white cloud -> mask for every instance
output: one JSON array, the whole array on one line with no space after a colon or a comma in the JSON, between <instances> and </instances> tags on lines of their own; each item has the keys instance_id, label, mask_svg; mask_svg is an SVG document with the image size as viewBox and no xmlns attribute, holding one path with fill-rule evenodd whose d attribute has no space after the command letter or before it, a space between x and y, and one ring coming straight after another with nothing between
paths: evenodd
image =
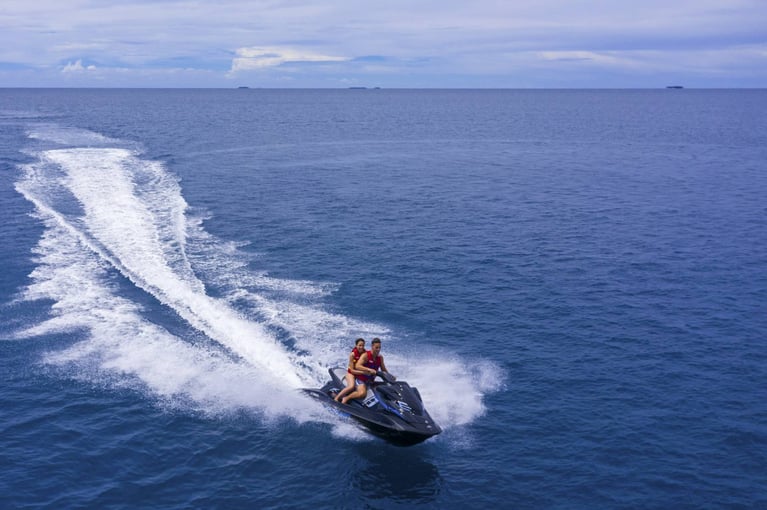
<instances>
[{"instance_id":1,"label":"white cloud","mask_svg":"<svg viewBox=\"0 0 767 510\"><path fill-rule=\"evenodd\" d=\"M251 70L277 66L289 62L332 62L347 61L351 59L347 57L326 55L304 50L296 50L291 48L273 47L245 47L236 50L236 56L232 61L231 73L235 73L241 71Z\"/></svg>"},{"instance_id":2,"label":"white cloud","mask_svg":"<svg viewBox=\"0 0 767 510\"><path fill-rule=\"evenodd\" d=\"M590 61L604 63L617 63L618 59L609 55L590 51L548 51L537 53L542 59L550 61Z\"/></svg>"},{"instance_id":3,"label":"white cloud","mask_svg":"<svg viewBox=\"0 0 767 510\"><path fill-rule=\"evenodd\" d=\"M62 68L61 73L77 73L81 72L92 71L96 69L96 65L92 65L84 66L81 60L77 60L76 62L69 62Z\"/></svg>"}]
</instances>

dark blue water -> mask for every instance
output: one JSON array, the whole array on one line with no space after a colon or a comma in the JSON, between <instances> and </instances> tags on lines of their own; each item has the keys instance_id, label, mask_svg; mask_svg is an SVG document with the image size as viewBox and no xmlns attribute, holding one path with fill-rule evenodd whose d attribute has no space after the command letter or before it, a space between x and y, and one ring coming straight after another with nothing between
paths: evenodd
<instances>
[{"instance_id":1,"label":"dark blue water","mask_svg":"<svg viewBox=\"0 0 767 510\"><path fill-rule=\"evenodd\" d=\"M767 508L767 205L767 92L761 90L603 91L215 90L5 90L0 90L0 261L0 357L4 383L0 388L0 508L308 508ZM303 397L296 388L321 386L329 366L342 364L356 336L381 336L388 369L417 386L443 434L411 449L389 446Z\"/></svg>"}]
</instances>

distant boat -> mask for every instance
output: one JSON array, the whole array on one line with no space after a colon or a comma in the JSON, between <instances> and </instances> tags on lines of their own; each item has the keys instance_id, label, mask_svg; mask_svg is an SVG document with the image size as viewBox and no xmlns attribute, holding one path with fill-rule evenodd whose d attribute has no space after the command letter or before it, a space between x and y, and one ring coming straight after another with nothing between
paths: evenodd
<instances>
[{"instance_id":1,"label":"distant boat","mask_svg":"<svg viewBox=\"0 0 767 510\"><path fill-rule=\"evenodd\" d=\"M249 89L249 87L247 86L239 86L238 89Z\"/></svg>"},{"instance_id":2,"label":"distant boat","mask_svg":"<svg viewBox=\"0 0 767 510\"><path fill-rule=\"evenodd\" d=\"M668 89L683 89L684 87L680 85L670 85L665 87Z\"/></svg>"}]
</instances>

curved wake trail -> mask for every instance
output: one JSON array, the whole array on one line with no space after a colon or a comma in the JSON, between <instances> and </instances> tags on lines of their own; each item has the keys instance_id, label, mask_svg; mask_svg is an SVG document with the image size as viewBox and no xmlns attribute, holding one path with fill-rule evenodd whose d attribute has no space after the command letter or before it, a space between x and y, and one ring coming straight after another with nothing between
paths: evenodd
<instances>
[{"instance_id":1,"label":"curved wake trail","mask_svg":"<svg viewBox=\"0 0 767 510\"><path fill-rule=\"evenodd\" d=\"M36 249L38 263L23 299L54 299L51 318L22 332L21 337L68 331L87 331L88 338L60 351L47 354L46 361L54 365L74 367L77 377L119 385L140 384L166 402L177 402L208 412L229 411L240 408L260 410L265 416L324 421L329 417L294 390L300 386L317 386L326 379L327 367L342 363L349 339L359 336L386 336L386 328L326 312L307 303L305 297L322 297L333 290L333 285L271 278L248 269L243 253L205 232L199 219L191 218L177 180L161 163L140 158L126 143L83 130L45 126L30 133L30 138L58 146L36 151L37 161L26 166L16 189L34 204L46 229ZM497 389L480 381L488 379L459 360L433 360L429 368L418 366L400 351L391 350L389 365L399 367L397 374L419 386L432 414L444 427L467 424L483 413L482 394ZM148 318L140 305L122 295L112 276L115 270L176 314L207 340L180 338ZM449 374L452 393L466 396L457 400L442 392L441 374ZM210 297L198 272L225 294L223 298ZM294 347L281 343L274 331L284 332ZM343 425L335 430L345 436L358 436Z\"/></svg>"},{"instance_id":2,"label":"curved wake trail","mask_svg":"<svg viewBox=\"0 0 767 510\"><path fill-rule=\"evenodd\" d=\"M244 318L227 303L206 294L205 287L195 274L186 255L186 203L182 197L178 184L159 163L138 159L130 150L119 148L73 148L47 150L40 153L40 161L27 167L25 178L17 184L17 189L36 205L43 215L56 221L59 228L49 227L61 240L65 232L78 237L80 243L101 256L137 285L171 308L189 324L251 365L261 370L272 384L295 388L301 385L293 355L259 324Z\"/></svg>"},{"instance_id":3,"label":"curved wake trail","mask_svg":"<svg viewBox=\"0 0 767 510\"><path fill-rule=\"evenodd\" d=\"M176 183L170 180L158 163L139 160L125 149L70 149L47 151L44 158L66 171L67 186L84 209L83 224L86 233L107 252L116 266L137 285L174 310L196 328L255 366L265 369L274 377L296 388L301 383L288 352L273 339L259 324L243 319L225 303L205 294L204 286L194 274L185 255L185 211L187 206ZM143 196L135 181L146 177L155 196Z\"/></svg>"},{"instance_id":4,"label":"curved wake trail","mask_svg":"<svg viewBox=\"0 0 767 510\"><path fill-rule=\"evenodd\" d=\"M34 282L26 289L23 297L28 300L54 299L53 317L22 332L24 337L83 330L88 331L88 338L60 351L48 352L45 362L61 367L73 367L75 378L118 387L148 388L167 405L191 407L207 413L226 412L234 408L258 408L270 415L286 415L292 399L282 400L284 408L264 408L260 403L265 401L269 389L261 382L258 371L246 364L235 362L215 349L207 349L187 343L156 324L143 319L141 306L121 296L114 284L109 284L111 267L101 257L84 246L79 238L52 216L43 219L46 230L35 251L38 257L38 266L30 276Z\"/></svg>"}]
</instances>

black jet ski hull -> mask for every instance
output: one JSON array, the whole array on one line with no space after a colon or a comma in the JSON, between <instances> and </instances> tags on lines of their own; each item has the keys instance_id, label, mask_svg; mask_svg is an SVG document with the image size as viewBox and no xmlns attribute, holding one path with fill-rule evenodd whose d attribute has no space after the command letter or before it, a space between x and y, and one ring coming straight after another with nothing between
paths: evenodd
<instances>
[{"instance_id":1,"label":"black jet ski hull","mask_svg":"<svg viewBox=\"0 0 767 510\"><path fill-rule=\"evenodd\" d=\"M342 404L333 399L334 394L345 386L339 376L342 372L332 373L334 369L330 369L331 381L320 389L303 389L305 393L342 414L351 417L377 436L397 446L411 446L422 442L440 433L441 429L431 418L423 407L420 397L415 389L403 382L391 383L373 383L366 398L352 401L348 404ZM410 401L404 403L394 400L387 400L386 393L401 396L405 387ZM390 390L383 392L384 386L392 386ZM397 402L398 406L394 406L391 402ZM402 406L408 411L402 412Z\"/></svg>"}]
</instances>

